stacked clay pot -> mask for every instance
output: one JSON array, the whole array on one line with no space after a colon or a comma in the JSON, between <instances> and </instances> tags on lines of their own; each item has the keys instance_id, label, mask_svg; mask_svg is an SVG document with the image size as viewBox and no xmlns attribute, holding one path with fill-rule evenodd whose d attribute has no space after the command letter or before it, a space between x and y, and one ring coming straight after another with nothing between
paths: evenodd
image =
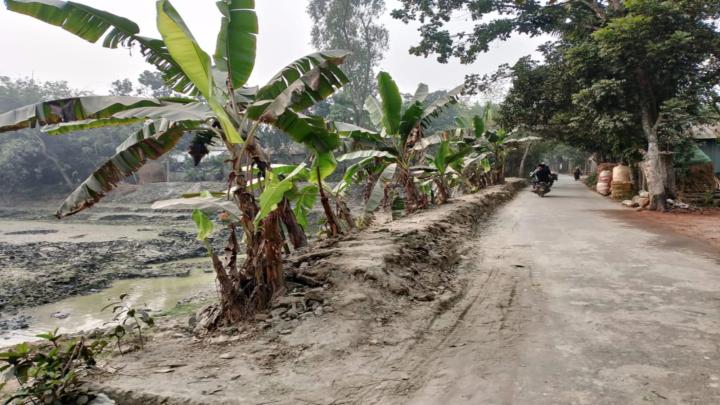
<instances>
[{"instance_id":1,"label":"stacked clay pot","mask_svg":"<svg viewBox=\"0 0 720 405\"><path fill-rule=\"evenodd\" d=\"M628 200L632 198L634 194L630 168L621 164L612 169L612 178L610 190L611 190L611 198L618 200Z\"/></svg>"},{"instance_id":2,"label":"stacked clay pot","mask_svg":"<svg viewBox=\"0 0 720 405\"><path fill-rule=\"evenodd\" d=\"M596 187L596 191L601 194L606 196L606 195L610 194L611 190L610 191L610 186L612 179L612 172L609 170L604 170L599 173L598 182Z\"/></svg>"}]
</instances>

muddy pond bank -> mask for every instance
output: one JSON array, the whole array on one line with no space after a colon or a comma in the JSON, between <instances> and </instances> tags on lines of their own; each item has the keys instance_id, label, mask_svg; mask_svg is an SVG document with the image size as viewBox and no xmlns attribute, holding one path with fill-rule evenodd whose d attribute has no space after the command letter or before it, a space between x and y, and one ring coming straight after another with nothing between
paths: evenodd
<instances>
[{"instance_id":1,"label":"muddy pond bank","mask_svg":"<svg viewBox=\"0 0 720 405\"><path fill-rule=\"evenodd\" d=\"M52 219L57 201L42 201L14 202L0 207L0 322L0 335L6 335L9 330L33 329L38 321L31 316L34 308L72 297L96 294L112 286L114 281L166 277L187 277L193 272L210 271L209 266L205 266L206 250L195 240L195 231L189 212L162 212L150 210L149 202L159 196L140 192L134 197L127 195L116 197L117 202L99 205L78 215L62 220ZM159 197L176 193L178 185ZM222 240L222 233L218 233L218 241Z\"/></svg>"}]
</instances>

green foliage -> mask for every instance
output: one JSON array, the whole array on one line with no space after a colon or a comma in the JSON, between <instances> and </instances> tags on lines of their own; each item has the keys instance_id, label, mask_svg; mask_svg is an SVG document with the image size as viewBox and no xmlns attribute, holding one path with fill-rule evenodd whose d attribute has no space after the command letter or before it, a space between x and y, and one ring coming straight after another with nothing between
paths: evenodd
<instances>
[{"instance_id":1,"label":"green foliage","mask_svg":"<svg viewBox=\"0 0 720 405\"><path fill-rule=\"evenodd\" d=\"M378 92L382 102L370 96L365 103L373 122L381 122L382 129L378 132L343 123L335 123L335 127L340 136L352 141L352 147L359 150L352 151L340 156L338 160L360 160L347 168L344 178L345 182L360 181L366 178L370 181L368 199L365 209L371 211L377 208L383 200L392 201L385 191L388 185L379 182L390 182L382 175L390 173L394 176L392 190L403 188L405 195L404 206L410 211L426 205L425 199L418 193L415 175L411 171L412 167L422 155L417 153L435 142L429 141L436 136L425 138L425 130L434 124L436 119L443 117L443 113L458 102L463 86L447 92L430 93L426 85L420 85L414 96L410 97L410 103L403 107L403 98L391 76L385 72L379 72L378 77Z\"/></svg>"},{"instance_id":2,"label":"green foliage","mask_svg":"<svg viewBox=\"0 0 720 405\"><path fill-rule=\"evenodd\" d=\"M116 301L110 303L101 309L103 311L112 307L113 318L110 323L115 325L113 328L110 336L116 340L117 349L122 355L121 341L129 332L135 334L139 341L141 350L144 346L144 339L142 333L143 328L150 328L154 326L154 319L150 314L148 309L134 307L128 299L129 294L121 294Z\"/></svg>"},{"instance_id":3,"label":"green foliage","mask_svg":"<svg viewBox=\"0 0 720 405\"><path fill-rule=\"evenodd\" d=\"M192 218L198 231L197 240L205 242L209 236L213 233L214 228L213 223L205 213L199 209L193 209Z\"/></svg>"},{"instance_id":4,"label":"green foliage","mask_svg":"<svg viewBox=\"0 0 720 405\"><path fill-rule=\"evenodd\" d=\"M90 97L68 100L58 100L28 107L0 116L0 132L41 124L58 124L47 129L58 134L75 130L120 125L148 120L142 131L130 137L110 160L93 173L66 201L57 216L70 215L90 206L99 200L123 178L134 173L149 159L156 159L174 148L185 133L202 133L221 138L232 144L241 144L240 130L249 137L254 136L260 122L272 124L315 152L325 154L321 172L326 173L332 169L327 153L340 145L321 118L302 115L300 112L327 98L349 81L338 67L349 54L345 51L326 51L306 56L289 65L258 90L241 88L251 73L255 57L255 36L258 30L253 1L229 0L217 3L223 17L214 60L220 62L219 70L212 66L209 55L200 48L186 24L168 0L157 1L157 24L163 40L139 37L137 25L121 17L70 2L32 0L7 2L7 8L59 26L94 43L105 35L105 47L139 43L144 54L162 73L168 87L190 95L201 94L203 101L176 97L164 100ZM118 81L115 86L118 94L129 94L133 88L125 81ZM144 73L141 81L157 90L156 76ZM52 157L69 186L74 181L62 169L60 160ZM79 13L88 18L74 19ZM224 77L229 75L229 87Z\"/></svg>"},{"instance_id":5,"label":"green foliage","mask_svg":"<svg viewBox=\"0 0 720 405\"><path fill-rule=\"evenodd\" d=\"M296 184L287 196L290 202L294 204L293 211L298 222L302 226L304 230L308 230L308 215L312 209L317 199L319 191L318 186L312 184L300 188Z\"/></svg>"},{"instance_id":6,"label":"green foliage","mask_svg":"<svg viewBox=\"0 0 720 405\"><path fill-rule=\"evenodd\" d=\"M19 388L5 400L7 404L85 404L94 398L95 394L87 389L83 383L82 378L86 369L95 365L95 358L105 347L107 343L103 340L98 340L88 345L84 338L70 339L58 334L56 330L36 336L46 342L32 346L27 343L22 343L7 351L0 353L0 372L6 371L16 379L19 384Z\"/></svg>"},{"instance_id":7,"label":"green foliage","mask_svg":"<svg viewBox=\"0 0 720 405\"><path fill-rule=\"evenodd\" d=\"M402 104L402 98L397 85L390 75L385 72L380 72L377 77L378 85L378 91L382 104L382 120L383 126L387 134L393 135L397 134L400 128Z\"/></svg>"},{"instance_id":8,"label":"green foliage","mask_svg":"<svg viewBox=\"0 0 720 405\"><path fill-rule=\"evenodd\" d=\"M118 128L107 128L80 132L71 137L51 137L43 136L38 129L27 129L19 132L14 136L0 136L0 181L7 192L16 193L32 192L34 197L39 198L69 188L90 174L96 166L114 154L114 146L127 137L126 132ZM87 94L70 88L66 82L40 82L30 79L11 79L0 75L0 112L49 99L63 99Z\"/></svg>"},{"instance_id":9,"label":"green foliage","mask_svg":"<svg viewBox=\"0 0 720 405\"><path fill-rule=\"evenodd\" d=\"M210 57L200 48L183 20L168 0L159 0L157 4L157 25L169 52L173 59L199 91L215 114L229 141L237 144L243 142L238 132L219 99L215 94L217 92L211 65Z\"/></svg>"},{"instance_id":10,"label":"green foliage","mask_svg":"<svg viewBox=\"0 0 720 405\"><path fill-rule=\"evenodd\" d=\"M598 174L597 172L593 172L588 175L584 180L585 184L589 187L593 188L596 186L598 178Z\"/></svg>"},{"instance_id":11,"label":"green foliage","mask_svg":"<svg viewBox=\"0 0 720 405\"><path fill-rule=\"evenodd\" d=\"M558 141L597 155L598 160L641 159L636 151L642 148L652 149L655 157L657 148L647 146L659 142L661 149L681 151L688 141L687 129L717 109L720 79L720 30L716 22L720 17L720 8L716 0L642 0L539 2L534 1L468 0L451 2L415 0L402 0L402 7L392 13L397 19L421 21L421 42L410 51L422 55L436 54L443 63L451 56L459 57L462 63L472 62L495 39L506 39L513 33L534 35L552 34L556 39L539 47L544 63L537 63L526 56L513 66L504 66L496 74L483 77L470 76L470 86L479 91L487 91L509 79L513 87L502 105L500 124L508 129L521 129L550 140ZM459 10L469 11L474 24L470 32L449 32L448 27Z\"/></svg>"},{"instance_id":12,"label":"green foliage","mask_svg":"<svg viewBox=\"0 0 720 405\"><path fill-rule=\"evenodd\" d=\"M216 3L222 15L221 28L218 34L216 50L214 60L218 69L229 74L233 88L240 88L247 82L253 70L257 45L258 23L257 16L254 10L254 0L223 0Z\"/></svg>"},{"instance_id":13,"label":"green foliage","mask_svg":"<svg viewBox=\"0 0 720 405\"><path fill-rule=\"evenodd\" d=\"M421 37L420 43L409 50L412 54L426 56L436 53L438 61L445 63L452 57L458 57L462 63L473 63L479 54L489 51L491 42L498 40L506 40L515 32L533 36L544 34L557 34L575 37L587 32L598 22L597 13L606 12L614 12L613 6L604 6L595 1L579 1L557 2L489 0L463 0L450 2L439 0L401 0L402 6L392 12L393 17L406 22L416 20L422 24L419 30ZM446 25L451 24L458 14L469 15L475 23L466 31L449 30Z\"/></svg>"},{"instance_id":14,"label":"green foliage","mask_svg":"<svg viewBox=\"0 0 720 405\"><path fill-rule=\"evenodd\" d=\"M365 206L365 213L373 213L380 205L386 196L386 188L394 181L397 165L394 163L386 166L373 186L372 190Z\"/></svg>"},{"instance_id":15,"label":"green foliage","mask_svg":"<svg viewBox=\"0 0 720 405\"><path fill-rule=\"evenodd\" d=\"M286 197L286 193L290 192L293 189L295 177L302 175L306 168L305 164L301 164L286 176L282 177L271 172L268 173L268 177L265 183L265 187L259 198L259 204L260 210L254 220L256 226L272 212L276 209L279 203Z\"/></svg>"}]
</instances>

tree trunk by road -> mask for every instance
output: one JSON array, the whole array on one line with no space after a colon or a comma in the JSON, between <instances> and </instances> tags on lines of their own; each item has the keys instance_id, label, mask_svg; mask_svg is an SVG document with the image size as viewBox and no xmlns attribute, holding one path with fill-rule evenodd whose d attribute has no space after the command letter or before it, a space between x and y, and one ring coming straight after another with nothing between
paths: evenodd
<instances>
[{"instance_id":1,"label":"tree trunk by road","mask_svg":"<svg viewBox=\"0 0 720 405\"><path fill-rule=\"evenodd\" d=\"M643 129L648 142L648 149L645 157L646 161L645 168L650 197L650 209L663 212L667 210L666 197L666 172L661 161L657 129L656 122L653 120L649 111L645 110L642 115Z\"/></svg>"},{"instance_id":2,"label":"tree trunk by road","mask_svg":"<svg viewBox=\"0 0 720 405\"><path fill-rule=\"evenodd\" d=\"M532 144L532 142L528 142L526 145L523 155L520 162L518 176L520 178L525 178L526 174L525 173L525 167L526 159L527 157Z\"/></svg>"}]
</instances>

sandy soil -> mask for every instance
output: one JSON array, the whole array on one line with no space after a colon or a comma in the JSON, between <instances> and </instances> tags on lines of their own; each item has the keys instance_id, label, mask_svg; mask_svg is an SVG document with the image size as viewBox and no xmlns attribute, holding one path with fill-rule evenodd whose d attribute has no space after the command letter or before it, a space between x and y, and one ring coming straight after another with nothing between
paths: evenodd
<instances>
[{"instance_id":1,"label":"sandy soil","mask_svg":"<svg viewBox=\"0 0 720 405\"><path fill-rule=\"evenodd\" d=\"M380 229L347 238L314 253L294 258L290 265L315 278L325 277L328 286L300 293L280 306L273 316L229 333L197 340L180 325L162 327L148 350L111 360L101 381L121 404L625 404L671 403L720 404L720 356L717 343L720 339L720 311L716 295L720 287L719 254L689 237L643 229L622 218L624 209L574 183L561 179L547 199L525 192L488 220L482 220L498 202L511 196L496 189L454 200L453 204L401 220Z\"/></svg>"},{"instance_id":2,"label":"sandy soil","mask_svg":"<svg viewBox=\"0 0 720 405\"><path fill-rule=\"evenodd\" d=\"M674 213L672 212L668 214L646 211L638 213L640 218L655 226L665 227L673 231L707 243L713 246L720 251L720 209L707 209L693 213Z\"/></svg>"},{"instance_id":3,"label":"sandy soil","mask_svg":"<svg viewBox=\"0 0 720 405\"><path fill-rule=\"evenodd\" d=\"M456 266L472 247L465 242L483 230L476 225L499 204L511 198L520 182L514 181L507 186L492 188L476 195L461 197L450 204L354 235L291 259L289 266L307 276L325 281L325 286L308 291L292 293L273 310L268 319L246 325L237 332L196 340L181 326L164 326L148 350L114 359L108 367L112 372L102 377L102 383L121 404L186 403L210 404L219 403L329 403L332 397L340 403L364 403L371 393L400 392L424 360L419 351L429 350L447 335L456 315L442 318L468 292L469 280L459 276ZM502 318L501 304L507 304L513 278L489 276L488 320Z\"/></svg>"}]
</instances>

